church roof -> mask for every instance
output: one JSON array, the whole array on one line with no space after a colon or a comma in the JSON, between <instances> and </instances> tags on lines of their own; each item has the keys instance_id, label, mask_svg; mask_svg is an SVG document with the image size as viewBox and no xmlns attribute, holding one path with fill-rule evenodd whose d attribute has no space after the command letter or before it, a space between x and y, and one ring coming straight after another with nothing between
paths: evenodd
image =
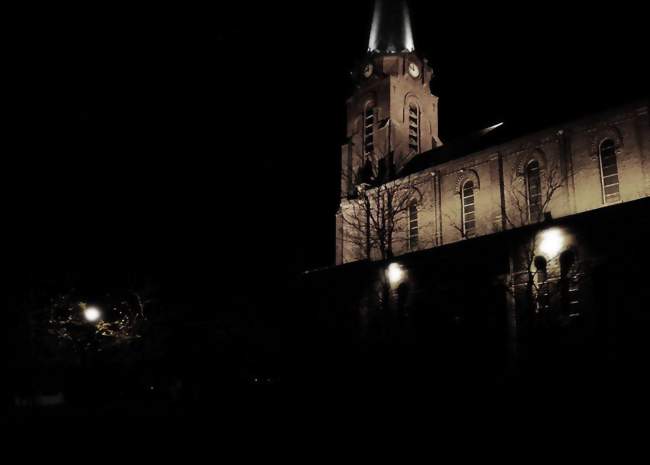
<instances>
[{"instance_id":1,"label":"church roof","mask_svg":"<svg viewBox=\"0 0 650 465\"><path fill-rule=\"evenodd\" d=\"M493 126L470 134L462 138L417 155L404 166L399 172L400 177L411 175L441 164L486 150L497 150L505 144L513 143L552 131L563 130L595 118L601 118L610 113L640 108L647 108L648 104L646 100L638 100L620 105L616 107L588 113L579 112L571 118L561 117L544 122L528 121L511 121Z\"/></svg>"},{"instance_id":2,"label":"church roof","mask_svg":"<svg viewBox=\"0 0 650 465\"><path fill-rule=\"evenodd\" d=\"M375 5L375 10L372 25L369 44L369 51L375 53L392 53L413 52L415 48L414 43L409 12L406 1L402 0L376 0Z\"/></svg>"},{"instance_id":3,"label":"church roof","mask_svg":"<svg viewBox=\"0 0 650 465\"><path fill-rule=\"evenodd\" d=\"M496 125L491 128L475 132L461 139L456 140L420 154L416 156L405 165L399 173L400 177L411 175L437 165L475 153L488 148L497 146L510 141L525 134L525 131L515 130L500 125Z\"/></svg>"}]
</instances>

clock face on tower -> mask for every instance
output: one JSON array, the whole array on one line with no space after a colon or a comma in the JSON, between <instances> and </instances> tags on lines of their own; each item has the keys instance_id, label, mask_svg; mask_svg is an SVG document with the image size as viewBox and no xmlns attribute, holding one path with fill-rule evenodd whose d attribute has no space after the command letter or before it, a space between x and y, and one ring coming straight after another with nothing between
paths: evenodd
<instances>
[{"instance_id":1,"label":"clock face on tower","mask_svg":"<svg viewBox=\"0 0 650 465\"><path fill-rule=\"evenodd\" d=\"M366 78L370 78L368 77L372 76L374 69L373 65L369 63L368 65L367 63L363 69L363 76Z\"/></svg>"},{"instance_id":2,"label":"clock face on tower","mask_svg":"<svg viewBox=\"0 0 650 465\"><path fill-rule=\"evenodd\" d=\"M420 70L417 64L415 63L410 63L409 68L409 74L414 78L418 78L420 75Z\"/></svg>"}]
</instances>

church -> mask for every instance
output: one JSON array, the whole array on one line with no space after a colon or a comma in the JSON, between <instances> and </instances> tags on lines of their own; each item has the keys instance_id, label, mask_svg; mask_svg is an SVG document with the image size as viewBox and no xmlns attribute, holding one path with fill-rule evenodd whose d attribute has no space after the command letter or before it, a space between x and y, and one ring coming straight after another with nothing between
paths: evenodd
<instances>
[{"instance_id":1,"label":"church","mask_svg":"<svg viewBox=\"0 0 650 465\"><path fill-rule=\"evenodd\" d=\"M547 218L561 218L650 196L650 138L647 103L640 102L541 131L472 152L446 147L438 134L438 98L430 92L433 71L427 60L416 53L406 4L402 2L377 2L367 58L356 74L359 89L348 101L347 143L342 147L341 206L337 219L337 265L364 259L384 259L540 222ZM500 130L495 127L484 130L484 137Z\"/></svg>"},{"instance_id":2,"label":"church","mask_svg":"<svg viewBox=\"0 0 650 465\"><path fill-rule=\"evenodd\" d=\"M644 340L638 328L650 328L645 280L648 254L646 241L650 228L647 218L650 192L650 120L647 101L634 102L597 114L514 138L503 137L501 124L490 127L459 142L448 143L438 135L438 97L432 94L433 68L416 50L406 2L376 2L367 56L354 73L357 89L347 102L347 137L341 153L341 201L336 217L336 267L304 274L299 285L305 307L315 308L320 353L341 354L340 365L350 364L350 354L361 348L364 362L354 366L375 367L381 372L423 360L453 369L469 366L495 374L535 361L562 360L569 372L578 364L595 367L605 358L627 357L630 361L641 352L629 342ZM406 348L418 347L404 358Z\"/></svg>"}]
</instances>

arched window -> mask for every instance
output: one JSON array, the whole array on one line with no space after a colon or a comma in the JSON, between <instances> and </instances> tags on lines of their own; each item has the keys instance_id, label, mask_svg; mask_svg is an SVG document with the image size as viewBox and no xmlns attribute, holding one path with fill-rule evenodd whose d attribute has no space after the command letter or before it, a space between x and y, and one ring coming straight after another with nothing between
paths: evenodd
<instances>
[{"instance_id":1,"label":"arched window","mask_svg":"<svg viewBox=\"0 0 650 465\"><path fill-rule=\"evenodd\" d=\"M375 108L373 102L369 102L366 106L364 111L363 126L364 154L364 155L368 155L374 153L374 140L375 118Z\"/></svg>"},{"instance_id":2,"label":"arched window","mask_svg":"<svg viewBox=\"0 0 650 465\"><path fill-rule=\"evenodd\" d=\"M420 149L420 111L419 107L416 102L411 102L409 105L409 151L419 153Z\"/></svg>"},{"instance_id":3,"label":"arched window","mask_svg":"<svg viewBox=\"0 0 650 465\"><path fill-rule=\"evenodd\" d=\"M542 198L540 172L540 165L537 160L533 160L527 165L525 175L526 173L527 196L529 215L529 221L534 222L539 221L542 214Z\"/></svg>"},{"instance_id":4,"label":"arched window","mask_svg":"<svg viewBox=\"0 0 650 465\"><path fill-rule=\"evenodd\" d=\"M474 182L468 179L463 186L462 193L463 221L463 232L465 237L472 237L475 235L476 223L475 198L475 189Z\"/></svg>"},{"instance_id":5,"label":"arched window","mask_svg":"<svg viewBox=\"0 0 650 465\"><path fill-rule=\"evenodd\" d=\"M419 229L418 214L417 203L413 202L409 207L408 213L409 227L409 233L408 240L409 250L417 250L419 241Z\"/></svg>"},{"instance_id":6,"label":"arched window","mask_svg":"<svg viewBox=\"0 0 650 465\"><path fill-rule=\"evenodd\" d=\"M616 148L615 142L611 139L606 139L600 144L599 153L604 203L606 204L620 202L620 190L617 161Z\"/></svg>"}]
</instances>

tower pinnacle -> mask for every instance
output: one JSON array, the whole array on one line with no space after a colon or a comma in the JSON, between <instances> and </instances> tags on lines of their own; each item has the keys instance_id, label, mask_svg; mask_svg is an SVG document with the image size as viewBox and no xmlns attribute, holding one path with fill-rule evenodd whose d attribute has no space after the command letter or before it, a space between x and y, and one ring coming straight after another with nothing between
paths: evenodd
<instances>
[{"instance_id":1,"label":"tower pinnacle","mask_svg":"<svg viewBox=\"0 0 650 465\"><path fill-rule=\"evenodd\" d=\"M369 51L375 53L390 53L413 52L415 48L414 43L409 12L407 4L405 0L376 0L369 44Z\"/></svg>"}]
</instances>

